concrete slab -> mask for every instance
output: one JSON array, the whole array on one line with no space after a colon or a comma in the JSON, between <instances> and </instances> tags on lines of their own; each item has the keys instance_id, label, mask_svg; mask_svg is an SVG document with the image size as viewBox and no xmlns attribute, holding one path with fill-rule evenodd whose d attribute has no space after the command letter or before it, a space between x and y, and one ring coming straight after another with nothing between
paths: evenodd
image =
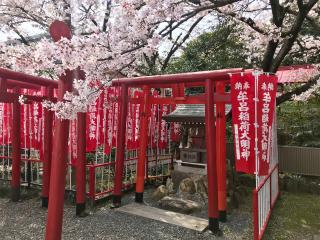
<instances>
[{"instance_id":1,"label":"concrete slab","mask_svg":"<svg viewBox=\"0 0 320 240\"><path fill-rule=\"evenodd\" d=\"M117 211L134 215L158 221L167 223L186 228L200 232L202 232L206 229L208 225L208 221L205 219L183 214L165 210L153 207L148 206L144 204L133 203L131 204L125 205L115 210Z\"/></svg>"}]
</instances>

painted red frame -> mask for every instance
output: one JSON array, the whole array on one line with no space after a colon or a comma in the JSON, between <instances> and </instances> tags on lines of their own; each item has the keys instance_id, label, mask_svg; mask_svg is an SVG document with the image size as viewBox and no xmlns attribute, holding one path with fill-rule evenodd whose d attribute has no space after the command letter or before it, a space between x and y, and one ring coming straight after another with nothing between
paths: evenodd
<instances>
[{"instance_id":1,"label":"painted red frame","mask_svg":"<svg viewBox=\"0 0 320 240\"><path fill-rule=\"evenodd\" d=\"M267 227L272 211L277 200L280 194L279 185L279 180L278 183L278 191L277 196L276 196L274 201L272 201L272 188L272 175L276 169L277 170L279 175L279 164L276 164L271 170L269 174L259 185L258 187L253 190L253 216L254 236L254 240L258 240L262 239L263 236ZM270 210L267 217L265 222L261 230L261 232L259 228L259 207L258 202L259 204L258 194L259 192L269 179L270 179Z\"/></svg>"}]
</instances>

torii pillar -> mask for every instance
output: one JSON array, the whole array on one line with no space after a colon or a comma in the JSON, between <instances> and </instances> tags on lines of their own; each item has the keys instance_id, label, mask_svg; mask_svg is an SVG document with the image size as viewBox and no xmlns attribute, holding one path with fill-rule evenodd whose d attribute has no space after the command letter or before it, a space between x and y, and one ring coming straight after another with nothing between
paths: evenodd
<instances>
[{"instance_id":1,"label":"torii pillar","mask_svg":"<svg viewBox=\"0 0 320 240\"><path fill-rule=\"evenodd\" d=\"M137 166L136 190L135 197L135 201L139 203L143 203L143 197L145 178L146 166L147 158L148 136L148 118L150 113L149 98L150 93L150 89L148 86L144 86L143 89L143 94L144 94L142 106L141 119L140 137L139 156Z\"/></svg>"},{"instance_id":2,"label":"torii pillar","mask_svg":"<svg viewBox=\"0 0 320 240\"><path fill-rule=\"evenodd\" d=\"M57 119L55 126L55 135L54 140L52 160L50 182L49 200L47 221L46 230L46 240L60 240L61 238L63 217L64 199L65 187L67 168L68 144L69 124L69 120L61 120ZM63 37L71 39L71 30L64 22L56 21L50 25L50 35L55 42L59 41ZM63 101L63 97L66 91L70 91L72 88L73 72L69 70L66 70L64 75L59 78L58 85L58 101Z\"/></svg>"},{"instance_id":3,"label":"torii pillar","mask_svg":"<svg viewBox=\"0 0 320 240\"><path fill-rule=\"evenodd\" d=\"M118 125L117 142L116 156L115 169L114 185L113 196L113 207L120 207L121 203L122 187L123 174L125 157L125 145L126 123L127 114L128 100L128 86L122 83L121 88L121 98L119 101Z\"/></svg>"},{"instance_id":4,"label":"torii pillar","mask_svg":"<svg viewBox=\"0 0 320 240\"><path fill-rule=\"evenodd\" d=\"M216 129L215 122L214 99L214 85L213 80L207 79L205 82L205 117L206 139L207 165L208 187L208 212L209 224L208 229L212 231L215 235L220 233L219 226L218 200L218 193L217 172L216 149Z\"/></svg>"},{"instance_id":5,"label":"torii pillar","mask_svg":"<svg viewBox=\"0 0 320 240\"><path fill-rule=\"evenodd\" d=\"M48 207L49 195L50 176L52 157L52 139L53 133L52 129L53 125L53 112L48 109L44 109L44 119L45 117L44 124L44 160L43 167L42 190L41 195L42 203L42 207L46 208ZM53 89L52 87L48 87L44 90L46 91L46 95L49 99L50 101L53 96Z\"/></svg>"},{"instance_id":6,"label":"torii pillar","mask_svg":"<svg viewBox=\"0 0 320 240\"><path fill-rule=\"evenodd\" d=\"M216 117L217 115L216 122L216 141L217 161L218 195L218 201L219 219L222 223L227 221L226 207L227 209L226 186L226 164L227 166L226 159L226 122L225 107L225 103L218 102L220 103L216 103ZM225 94L225 82L216 82L216 89L217 93L221 94Z\"/></svg>"},{"instance_id":7,"label":"torii pillar","mask_svg":"<svg viewBox=\"0 0 320 240\"><path fill-rule=\"evenodd\" d=\"M12 191L11 195L11 199L14 203L15 202L19 201L20 197L20 185L21 171L20 167L21 159L21 139L20 141L21 129L20 122L21 106L17 99L13 102L12 123L12 170L11 191ZM13 93L20 94L20 90L19 88L15 88Z\"/></svg>"}]
</instances>

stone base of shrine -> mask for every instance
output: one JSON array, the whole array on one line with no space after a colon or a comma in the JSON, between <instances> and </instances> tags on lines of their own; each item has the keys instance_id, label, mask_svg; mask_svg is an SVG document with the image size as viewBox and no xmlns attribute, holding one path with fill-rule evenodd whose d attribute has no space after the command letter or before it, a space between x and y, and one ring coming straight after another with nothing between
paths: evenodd
<instances>
[{"instance_id":1,"label":"stone base of shrine","mask_svg":"<svg viewBox=\"0 0 320 240\"><path fill-rule=\"evenodd\" d=\"M208 175L207 174L206 168L196 168L192 166L184 166L176 163L174 167L174 170L171 175L174 186L179 186L180 182L184 179L189 178L199 178L202 176Z\"/></svg>"}]
</instances>

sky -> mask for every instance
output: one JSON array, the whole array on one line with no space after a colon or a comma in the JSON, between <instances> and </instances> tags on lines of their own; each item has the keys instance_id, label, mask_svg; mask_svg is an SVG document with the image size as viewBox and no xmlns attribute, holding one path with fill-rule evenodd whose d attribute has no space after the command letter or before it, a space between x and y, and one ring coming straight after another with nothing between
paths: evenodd
<instances>
[{"instance_id":1,"label":"sky","mask_svg":"<svg viewBox=\"0 0 320 240\"><path fill-rule=\"evenodd\" d=\"M40 34L41 32L40 30L33 27L32 26L30 23L24 23L22 29L26 36L31 36ZM19 37L16 33L12 32L0 32L0 42L2 42L6 41L10 39L19 39Z\"/></svg>"}]
</instances>

